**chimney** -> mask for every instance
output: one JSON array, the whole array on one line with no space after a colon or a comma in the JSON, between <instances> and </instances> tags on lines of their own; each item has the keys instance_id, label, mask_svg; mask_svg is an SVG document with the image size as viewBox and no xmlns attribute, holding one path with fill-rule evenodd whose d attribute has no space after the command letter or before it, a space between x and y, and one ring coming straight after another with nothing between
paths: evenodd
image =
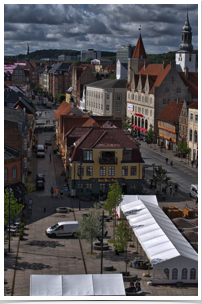
<instances>
[{"instance_id":1,"label":"chimney","mask_svg":"<svg viewBox=\"0 0 202 304\"><path fill-rule=\"evenodd\" d=\"M185 77L188 78L188 68L186 66L184 69Z\"/></svg>"}]
</instances>

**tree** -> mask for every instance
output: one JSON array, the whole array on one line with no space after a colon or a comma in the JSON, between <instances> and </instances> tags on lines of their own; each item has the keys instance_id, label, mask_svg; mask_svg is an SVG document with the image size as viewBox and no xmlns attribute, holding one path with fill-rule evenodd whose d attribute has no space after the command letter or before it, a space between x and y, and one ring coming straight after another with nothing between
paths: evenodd
<instances>
[{"instance_id":1,"label":"tree","mask_svg":"<svg viewBox=\"0 0 202 304\"><path fill-rule=\"evenodd\" d=\"M184 155L185 156L190 154L191 148L188 147L188 144L184 138L181 138L183 139L179 140L177 144L178 150L181 154L182 155ZM186 157L185 160L186 162Z\"/></svg>"},{"instance_id":2,"label":"tree","mask_svg":"<svg viewBox=\"0 0 202 304\"><path fill-rule=\"evenodd\" d=\"M110 190L108 193L106 201L103 204L103 206L104 210L108 211L110 216L114 217L113 218L114 223L113 228L113 238L114 236L114 228L116 225L116 213L114 212L117 206L119 206L123 199L122 189L121 188L118 182L118 180L116 180L116 182L110 186Z\"/></svg>"},{"instance_id":3,"label":"tree","mask_svg":"<svg viewBox=\"0 0 202 304\"><path fill-rule=\"evenodd\" d=\"M125 121L123 121L122 125L123 129L127 131L128 129L132 129L132 119L129 117L125 117Z\"/></svg>"},{"instance_id":4,"label":"tree","mask_svg":"<svg viewBox=\"0 0 202 304\"><path fill-rule=\"evenodd\" d=\"M166 182L167 177L166 172L167 174L167 170L166 170L161 166L163 165L158 165L158 166L154 168L154 179L159 186L160 184L160 193L162 188L162 183L165 182Z\"/></svg>"},{"instance_id":5,"label":"tree","mask_svg":"<svg viewBox=\"0 0 202 304\"><path fill-rule=\"evenodd\" d=\"M23 208L23 205L17 203L17 199L14 197L13 190L12 192L10 188L10 219L16 219ZM9 188L6 188L4 194L4 224L8 223L9 221Z\"/></svg>"},{"instance_id":6,"label":"tree","mask_svg":"<svg viewBox=\"0 0 202 304\"><path fill-rule=\"evenodd\" d=\"M37 92L38 93L42 92L42 86L40 84L36 84L34 88Z\"/></svg>"},{"instance_id":7,"label":"tree","mask_svg":"<svg viewBox=\"0 0 202 304\"><path fill-rule=\"evenodd\" d=\"M156 137L157 139L157 131L155 131L153 130L153 126L150 126L150 128L147 132L146 135L147 133L147 138L149 141L149 142L153 143L153 141Z\"/></svg>"},{"instance_id":8,"label":"tree","mask_svg":"<svg viewBox=\"0 0 202 304\"><path fill-rule=\"evenodd\" d=\"M128 242L130 241L131 237L131 231L127 220L122 220L116 227L115 231L115 235L116 239L112 238L107 242L114 244L113 245L118 252L120 252L124 250L126 251L126 273L127 271L127 250Z\"/></svg>"},{"instance_id":9,"label":"tree","mask_svg":"<svg viewBox=\"0 0 202 304\"><path fill-rule=\"evenodd\" d=\"M93 253L93 242L96 240L98 236L101 237L101 231L99 231L100 223L99 218L100 220L101 215L99 211L98 210L96 205L94 205L95 209L91 208L89 211L88 215L84 217L80 224L80 228L76 231L76 236L80 239L85 239L87 243L91 244L91 253ZM104 230L105 228L105 223L103 228Z\"/></svg>"},{"instance_id":10,"label":"tree","mask_svg":"<svg viewBox=\"0 0 202 304\"><path fill-rule=\"evenodd\" d=\"M116 70L114 73L110 75L109 79L116 79Z\"/></svg>"},{"instance_id":11,"label":"tree","mask_svg":"<svg viewBox=\"0 0 202 304\"><path fill-rule=\"evenodd\" d=\"M27 175L25 179L25 184L27 192L28 198L28 202L29 200L29 194L36 190L35 186L32 182L31 184L31 176L29 175Z\"/></svg>"}]
</instances>

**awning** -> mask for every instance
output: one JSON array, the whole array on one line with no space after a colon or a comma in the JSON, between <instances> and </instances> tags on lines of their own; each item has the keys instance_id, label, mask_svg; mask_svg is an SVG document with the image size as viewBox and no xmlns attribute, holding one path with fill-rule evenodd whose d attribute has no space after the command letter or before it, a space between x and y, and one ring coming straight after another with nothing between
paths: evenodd
<instances>
[{"instance_id":1,"label":"awning","mask_svg":"<svg viewBox=\"0 0 202 304\"><path fill-rule=\"evenodd\" d=\"M138 130L141 128L138 126L137 129Z\"/></svg>"},{"instance_id":2,"label":"awning","mask_svg":"<svg viewBox=\"0 0 202 304\"><path fill-rule=\"evenodd\" d=\"M137 127L138 126L134 126L133 129L136 129Z\"/></svg>"},{"instance_id":3,"label":"awning","mask_svg":"<svg viewBox=\"0 0 202 304\"><path fill-rule=\"evenodd\" d=\"M147 129L145 129L144 128L143 133L146 133L147 131Z\"/></svg>"},{"instance_id":4,"label":"awning","mask_svg":"<svg viewBox=\"0 0 202 304\"><path fill-rule=\"evenodd\" d=\"M144 128L141 128L140 131L144 130Z\"/></svg>"}]
</instances>

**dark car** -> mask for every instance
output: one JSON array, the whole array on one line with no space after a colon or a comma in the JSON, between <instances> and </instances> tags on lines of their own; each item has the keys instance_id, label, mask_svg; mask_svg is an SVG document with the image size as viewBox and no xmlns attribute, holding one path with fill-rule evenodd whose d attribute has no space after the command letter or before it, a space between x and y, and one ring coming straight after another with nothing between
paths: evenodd
<instances>
[{"instance_id":1,"label":"dark car","mask_svg":"<svg viewBox=\"0 0 202 304\"><path fill-rule=\"evenodd\" d=\"M45 141L45 145L52 145L52 143L51 139L46 139Z\"/></svg>"},{"instance_id":2,"label":"dark car","mask_svg":"<svg viewBox=\"0 0 202 304\"><path fill-rule=\"evenodd\" d=\"M36 189L39 190L41 189L44 190L44 181L43 180L40 180L36 181Z\"/></svg>"},{"instance_id":3,"label":"dark car","mask_svg":"<svg viewBox=\"0 0 202 304\"><path fill-rule=\"evenodd\" d=\"M36 181L41 180L44 182L45 182L45 175L43 174L37 174L36 177Z\"/></svg>"}]
</instances>

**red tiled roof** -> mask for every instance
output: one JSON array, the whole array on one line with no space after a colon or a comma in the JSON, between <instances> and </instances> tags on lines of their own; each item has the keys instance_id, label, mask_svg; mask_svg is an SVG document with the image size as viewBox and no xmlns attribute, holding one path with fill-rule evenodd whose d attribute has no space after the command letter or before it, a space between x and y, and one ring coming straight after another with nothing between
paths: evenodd
<instances>
[{"instance_id":1,"label":"red tiled roof","mask_svg":"<svg viewBox=\"0 0 202 304\"><path fill-rule=\"evenodd\" d=\"M189 108L198 109L198 100L193 102L189 105L188 106Z\"/></svg>"},{"instance_id":2,"label":"red tiled roof","mask_svg":"<svg viewBox=\"0 0 202 304\"><path fill-rule=\"evenodd\" d=\"M144 59L147 58L145 50L142 39L141 35L140 35L137 42L132 58L141 58L141 54L143 59L144 57Z\"/></svg>"},{"instance_id":3,"label":"red tiled roof","mask_svg":"<svg viewBox=\"0 0 202 304\"><path fill-rule=\"evenodd\" d=\"M92 127L90 126L96 127L100 127L100 125L91 117L81 126L86 127Z\"/></svg>"},{"instance_id":4,"label":"red tiled roof","mask_svg":"<svg viewBox=\"0 0 202 304\"><path fill-rule=\"evenodd\" d=\"M163 70L163 64L149 64L146 68L145 70L143 65L142 69L141 69L138 74L145 75L148 73L150 80L150 84L151 86L153 82L153 87L159 87L166 76L170 70L170 64L168 64Z\"/></svg>"},{"instance_id":5,"label":"red tiled roof","mask_svg":"<svg viewBox=\"0 0 202 304\"><path fill-rule=\"evenodd\" d=\"M108 121L104 123L101 127L105 129L112 128L117 128L114 124L109 121Z\"/></svg>"},{"instance_id":6,"label":"red tiled roof","mask_svg":"<svg viewBox=\"0 0 202 304\"><path fill-rule=\"evenodd\" d=\"M84 117L88 117L90 116L86 113L86 114L82 116Z\"/></svg>"},{"instance_id":7,"label":"red tiled roof","mask_svg":"<svg viewBox=\"0 0 202 304\"><path fill-rule=\"evenodd\" d=\"M60 117L60 115L65 114L66 114L71 111L72 107L71 104L69 104L64 101L63 101L55 112L54 111L55 116L55 120L58 120Z\"/></svg>"},{"instance_id":8,"label":"red tiled roof","mask_svg":"<svg viewBox=\"0 0 202 304\"><path fill-rule=\"evenodd\" d=\"M185 85L188 86L188 90L190 94L196 98L198 97L198 73L190 72L188 73L188 77L186 77L184 72L179 72L179 74Z\"/></svg>"},{"instance_id":9,"label":"red tiled roof","mask_svg":"<svg viewBox=\"0 0 202 304\"><path fill-rule=\"evenodd\" d=\"M88 117L79 116L75 115L64 115L62 118L62 125L60 129L61 130L63 130L66 137L66 133L67 133L74 127L79 127L83 125L88 119Z\"/></svg>"},{"instance_id":10,"label":"red tiled roof","mask_svg":"<svg viewBox=\"0 0 202 304\"><path fill-rule=\"evenodd\" d=\"M158 120L162 120L168 122L172 124L177 123L178 119L178 118L180 115L183 104L184 103L179 103L170 101L157 118Z\"/></svg>"}]
</instances>

